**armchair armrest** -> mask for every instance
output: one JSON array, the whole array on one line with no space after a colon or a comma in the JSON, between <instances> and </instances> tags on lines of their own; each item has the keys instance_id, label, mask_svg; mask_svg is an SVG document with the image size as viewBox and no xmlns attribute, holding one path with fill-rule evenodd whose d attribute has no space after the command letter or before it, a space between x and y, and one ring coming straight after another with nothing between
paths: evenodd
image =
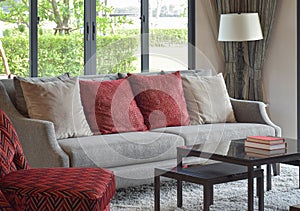
<instances>
[{"instance_id":1,"label":"armchair armrest","mask_svg":"<svg viewBox=\"0 0 300 211\"><path fill-rule=\"evenodd\" d=\"M276 136L281 136L281 128L273 123L270 119L267 113L266 109L267 105L265 103L258 101L239 100L231 98L231 102L237 122L244 123L255 123L266 124L274 128Z\"/></svg>"},{"instance_id":2,"label":"armchair armrest","mask_svg":"<svg viewBox=\"0 0 300 211\"><path fill-rule=\"evenodd\" d=\"M69 167L69 158L67 154L60 148L56 139L54 127L53 123L48 121L39 120L27 118L21 115L16 109L10 99L8 95L2 82L0 82L0 109L4 111L8 115L12 122L16 130L22 146L25 155L31 167Z\"/></svg>"}]
</instances>

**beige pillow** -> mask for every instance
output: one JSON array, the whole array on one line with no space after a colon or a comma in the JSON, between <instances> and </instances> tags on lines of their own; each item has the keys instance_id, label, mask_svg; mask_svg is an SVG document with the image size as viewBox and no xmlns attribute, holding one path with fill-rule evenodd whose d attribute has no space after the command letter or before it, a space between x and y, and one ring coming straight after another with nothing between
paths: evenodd
<instances>
[{"instance_id":1,"label":"beige pillow","mask_svg":"<svg viewBox=\"0 0 300 211\"><path fill-rule=\"evenodd\" d=\"M230 100L223 77L221 73L215 76L182 76L182 80L185 97L190 118L192 124L216 123L231 122L236 122L234 114Z\"/></svg>"},{"instance_id":2,"label":"beige pillow","mask_svg":"<svg viewBox=\"0 0 300 211\"><path fill-rule=\"evenodd\" d=\"M70 77L69 73L65 73L56 77L36 77L24 78L17 76L13 78L15 90L16 103L16 107L21 114L27 117L29 117L27 108L25 100L23 94L23 92L20 81L24 81L36 83L34 82L45 82L54 81L65 80L69 78L71 78Z\"/></svg>"},{"instance_id":3,"label":"beige pillow","mask_svg":"<svg viewBox=\"0 0 300 211\"><path fill-rule=\"evenodd\" d=\"M79 82L77 77L69 79L62 81L38 82L34 83L26 81L20 81L24 96L27 105L28 113L30 118L45 120L50 121L54 123L55 130L57 139L61 139L71 137L83 136L87 136L92 135L91 131L86 120L80 98L79 86Z\"/></svg>"}]
</instances>

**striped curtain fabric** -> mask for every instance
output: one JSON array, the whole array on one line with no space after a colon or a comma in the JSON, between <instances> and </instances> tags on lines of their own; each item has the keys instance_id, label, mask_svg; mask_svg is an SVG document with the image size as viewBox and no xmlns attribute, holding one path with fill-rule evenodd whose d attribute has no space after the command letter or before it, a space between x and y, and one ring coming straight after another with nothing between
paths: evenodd
<instances>
[{"instance_id":1,"label":"striped curtain fabric","mask_svg":"<svg viewBox=\"0 0 300 211\"><path fill-rule=\"evenodd\" d=\"M277 4L277 0L210 0L215 9L218 20L219 20L221 14L243 12L241 13L256 12L259 14L264 39L259 41L243 42L244 50L244 71L237 71L236 67L237 63L237 50L238 42L219 42L223 50L225 62L225 79L228 91L230 96L237 99L242 99L264 101L263 90L262 73L265 56L269 41Z\"/></svg>"}]
</instances>

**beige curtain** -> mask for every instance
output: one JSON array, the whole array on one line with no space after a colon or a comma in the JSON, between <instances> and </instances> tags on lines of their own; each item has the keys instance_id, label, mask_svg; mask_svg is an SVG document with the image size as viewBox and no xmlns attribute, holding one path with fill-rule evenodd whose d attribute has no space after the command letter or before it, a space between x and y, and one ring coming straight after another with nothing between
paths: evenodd
<instances>
[{"instance_id":1,"label":"beige curtain","mask_svg":"<svg viewBox=\"0 0 300 211\"><path fill-rule=\"evenodd\" d=\"M224 55L225 65L225 71L224 75L228 91L230 96L239 99L257 100L262 101L263 99L263 92L262 75L264 60L269 41L277 3L277 0L207 0L215 10L216 18L219 23L220 14L243 12L258 12L260 18L264 39L260 41L245 42L243 43L244 49L244 71L236 71L237 53L237 48L238 44L235 42L220 42L221 47ZM212 27L218 27L217 25Z\"/></svg>"}]
</instances>

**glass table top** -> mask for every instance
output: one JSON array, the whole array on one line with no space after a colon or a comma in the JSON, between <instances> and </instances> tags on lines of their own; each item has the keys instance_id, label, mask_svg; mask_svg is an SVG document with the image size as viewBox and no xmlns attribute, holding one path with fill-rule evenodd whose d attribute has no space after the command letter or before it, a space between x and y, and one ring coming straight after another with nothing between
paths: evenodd
<instances>
[{"instance_id":1,"label":"glass table top","mask_svg":"<svg viewBox=\"0 0 300 211\"><path fill-rule=\"evenodd\" d=\"M245 139L241 139L239 140L223 141L219 143L211 143L197 144L195 145L178 147L177 149L182 152L188 153L192 152L198 154L199 157L209 158L209 156L214 156L221 157L223 156L230 159L253 160L259 160L269 158L275 158L293 156L295 155L300 156L300 149L298 148L297 139L285 139L286 149L272 153L262 154L258 149L258 152L253 152L249 153L245 148Z\"/></svg>"}]
</instances>

